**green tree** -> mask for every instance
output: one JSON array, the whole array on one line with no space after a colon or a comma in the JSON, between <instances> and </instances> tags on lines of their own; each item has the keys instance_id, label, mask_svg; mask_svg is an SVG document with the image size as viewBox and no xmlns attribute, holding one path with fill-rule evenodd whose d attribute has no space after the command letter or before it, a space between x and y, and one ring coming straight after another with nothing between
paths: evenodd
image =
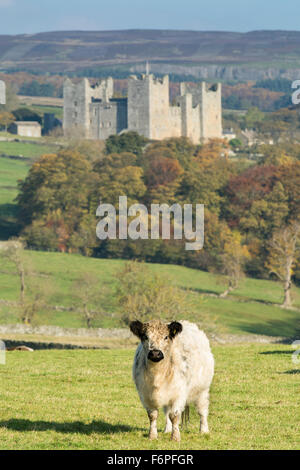
<instances>
[{"instance_id":1,"label":"green tree","mask_svg":"<svg viewBox=\"0 0 300 470\"><path fill-rule=\"evenodd\" d=\"M183 317L190 311L191 307L188 297L188 293L172 285L169 280L158 274L151 272L149 268L142 264L137 262L127 262L123 270L119 273L117 277L119 281L116 295L122 313L121 316L122 321L127 325L133 320L139 319L141 321L146 321L155 318L163 318L167 320L172 320L175 314Z\"/></svg>"},{"instance_id":2,"label":"green tree","mask_svg":"<svg viewBox=\"0 0 300 470\"><path fill-rule=\"evenodd\" d=\"M106 145L106 154L119 153L128 152L132 153L137 156L141 156L143 149L149 140L135 132L131 131L130 132L124 133L120 135L113 135L108 138L105 143Z\"/></svg>"},{"instance_id":3,"label":"green tree","mask_svg":"<svg viewBox=\"0 0 300 470\"><path fill-rule=\"evenodd\" d=\"M0 245L0 258L8 260L16 270L15 273L19 279L20 291L20 295L18 304L19 310L19 315L21 322L27 325L32 324L37 314L41 309L46 307L51 290L50 283L44 284L42 289L37 275L31 267L27 257L25 256L23 243L17 240L14 241L5 242Z\"/></svg>"},{"instance_id":4,"label":"green tree","mask_svg":"<svg viewBox=\"0 0 300 470\"><path fill-rule=\"evenodd\" d=\"M72 297L75 302L75 305L83 317L86 324L87 328L91 328L96 320L106 313L102 311L101 306L106 296L109 295L106 286L99 283L99 280L89 273L84 273L72 284Z\"/></svg>"}]
</instances>

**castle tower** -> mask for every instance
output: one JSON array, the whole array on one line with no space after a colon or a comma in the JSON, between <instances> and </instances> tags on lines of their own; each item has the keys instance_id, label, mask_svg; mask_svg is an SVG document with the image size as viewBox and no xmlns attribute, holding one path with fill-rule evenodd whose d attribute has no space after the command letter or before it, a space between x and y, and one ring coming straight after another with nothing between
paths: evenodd
<instances>
[{"instance_id":1,"label":"castle tower","mask_svg":"<svg viewBox=\"0 0 300 470\"><path fill-rule=\"evenodd\" d=\"M75 85L71 80L67 78L64 83L63 95L64 97L64 113L63 124L64 132L73 131L78 137L87 138L92 138L90 126L91 124L91 117L90 110L92 102L108 102L113 94L113 80L110 76L108 79L101 81L99 85L91 86L87 78L85 78Z\"/></svg>"},{"instance_id":2,"label":"castle tower","mask_svg":"<svg viewBox=\"0 0 300 470\"><path fill-rule=\"evenodd\" d=\"M128 129L135 131L144 136L150 139L162 139L166 137L170 137L169 130L169 80L167 75L161 79L157 79L151 74L147 74L140 77L131 76L128 81Z\"/></svg>"},{"instance_id":3,"label":"castle tower","mask_svg":"<svg viewBox=\"0 0 300 470\"><path fill-rule=\"evenodd\" d=\"M193 86L187 83L180 83L181 100L185 96L192 95L192 106L193 110L198 109L197 113L199 113L199 140L203 142L211 138L222 138L222 114L221 91L221 83L213 84L202 82L196 86ZM189 124L187 124L186 132L186 136L190 137L193 132ZM187 115L186 119L190 121L190 123L194 124L194 117L191 121Z\"/></svg>"},{"instance_id":4,"label":"castle tower","mask_svg":"<svg viewBox=\"0 0 300 470\"><path fill-rule=\"evenodd\" d=\"M213 84L213 85L202 82L201 85L201 97L200 110L201 114L200 118L201 130L201 140L205 141L211 138L220 138L221 140L223 134L222 129L222 115L221 92L221 83Z\"/></svg>"}]
</instances>

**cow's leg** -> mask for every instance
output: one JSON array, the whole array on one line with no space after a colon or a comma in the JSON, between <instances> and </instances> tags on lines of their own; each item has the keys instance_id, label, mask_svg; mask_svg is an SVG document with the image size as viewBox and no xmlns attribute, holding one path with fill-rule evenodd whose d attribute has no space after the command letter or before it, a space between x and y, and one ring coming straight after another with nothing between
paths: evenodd
<instances>
[{"instance_id":1,"label":"cow's leg","mask_svg":"<svg viewBox=\"0 0 300 470\"><path fill-rule=\"evenodd\" d=\"M203 433L207 433L209 432L208 421L207 421L209 410L209 389L203 390L200 394L196 403L197 410L199 414L200 418L200 432Z\"/></svg>"},{"instance_id":2,"label":"cow's leg","mask_svg":"<svg viewBox=\"0 0 300 470\"><path fill-rule=\"evenodd\" d=\"M180 412L177 410L171 410L169 414L170 419L172 424L172 430L171 439L175 441L180 441L180 432L179 427L181 412Z\"/></svg>"},{"instance_id":3,"label":"cow's leg","mask_svg":"<svg viewBox=\"0 0 300 470\"><path fill-rule=\"evenodd\" d=\"M155 439L158 437L157 430L157 426L158 410L147 410L148 415L150 422L149 439Z\"/></svg>"},{"instance_id":4,"label":"cow's leg","mask_svg":"<svg viewBox=\"0 0 300 470\"><path fill-rule=\"evenodd\" d=\"M172 423L169 416L169 409L168 407L164 407L163 409L166 416L166 422L165 426L164 433L168 433L172 431Z\"/></svg>"}]
</instances>

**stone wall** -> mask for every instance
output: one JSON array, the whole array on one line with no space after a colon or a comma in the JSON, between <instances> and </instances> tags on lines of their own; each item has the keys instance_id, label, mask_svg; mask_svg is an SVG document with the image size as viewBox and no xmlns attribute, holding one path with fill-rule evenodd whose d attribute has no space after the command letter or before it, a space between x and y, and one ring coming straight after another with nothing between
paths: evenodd
<instances>
[{"instance_id":1,"label":"stone wall","mask_svg":"<svg viewBox=\"0 0 300 470\"><path fill-rule=\"evenodd\" d=\"M62 337L82 337L105 338L121 338L123 339L132 338L133 336L129 329L130 328L118 328L111 329L95 328L64 328L56 326L30 326L22 324L16 324L12 325L0 325L0 335L9 334L17 334L40 335Z\"/></svg>"}]
</instances>

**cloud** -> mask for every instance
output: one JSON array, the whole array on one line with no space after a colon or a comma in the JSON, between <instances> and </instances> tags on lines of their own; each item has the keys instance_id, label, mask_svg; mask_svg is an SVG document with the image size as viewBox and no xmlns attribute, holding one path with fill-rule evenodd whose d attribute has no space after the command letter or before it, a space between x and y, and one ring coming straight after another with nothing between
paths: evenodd
<instances>
[{"instance_id":1,"label":"cloud","mask_svg":"<svg viewBox=\"0 0 300 470\"><path fill-rule=\"evenodd\" d=\"M5 7L9 7L14 5L14 0L0 0L0 8Z\"/></svg>"}]
</instances>

